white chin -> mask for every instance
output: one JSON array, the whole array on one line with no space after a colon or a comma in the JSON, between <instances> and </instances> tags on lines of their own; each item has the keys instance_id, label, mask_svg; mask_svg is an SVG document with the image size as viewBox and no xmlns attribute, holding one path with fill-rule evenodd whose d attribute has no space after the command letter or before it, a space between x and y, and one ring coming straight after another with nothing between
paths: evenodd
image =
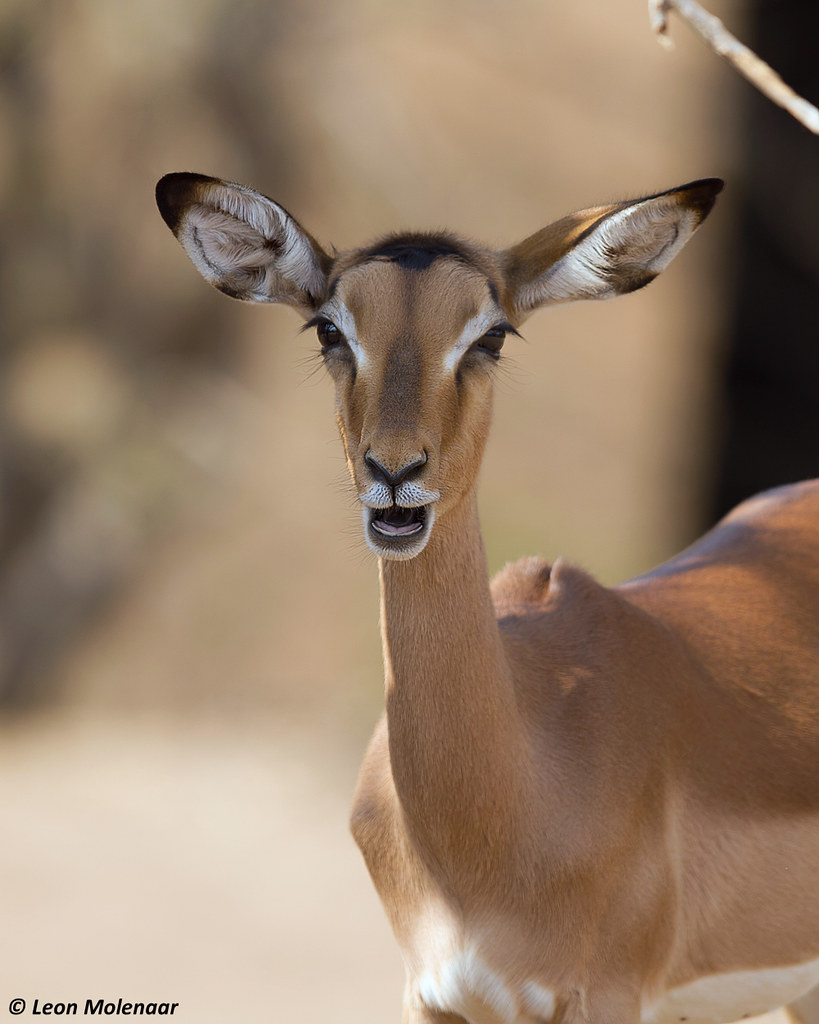
<instances>
[{"instance_id":1,"label":"white chin","mask_svg":"<svg viewBox=\"0 0 819 1024\"><path fill-rule=\"evenodd\" d=\"M434 506L428 505L423 508L420 528L412 532L387 532L374 521L375 511L365 506L362 510L365 539L369 549L380 558L399 561L414 558L425 548L430 536L435 517Z\"/></svg>"}]
</instances>

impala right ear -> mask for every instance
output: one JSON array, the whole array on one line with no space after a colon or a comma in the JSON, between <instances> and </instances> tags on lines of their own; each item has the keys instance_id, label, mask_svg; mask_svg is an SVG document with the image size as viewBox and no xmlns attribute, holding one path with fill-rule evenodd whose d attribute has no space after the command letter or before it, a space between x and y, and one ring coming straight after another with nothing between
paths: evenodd
<instances>
[{"instance_id":1,"label":"impala right ear","mask_svg":"<svg viewBox=\"0 0 819 1024\"><path fill-rule=\"evenodd\" d=\"M675 257L709 213L724 182L715 178L698 180L648 197L579 211L543 229L502 254L506 283L504 304L516 324L539 306L568 301L606 298L636 290L651 282Z\"/></svg>"},{"instance_id":2,"label":"impala right ear","mask_svg":"<svg viewBox=\"0 0 819 1024\"><path fill-rule=\"evenodd\" d=\"M240 185L197 174L183 172L165 175L156 186L156 199L161 215L204 278L220 290L232 297L251 302L283 302L310 316L324 299L332 259L286 210L262 194Z\"/></svg>"}]
</instances>

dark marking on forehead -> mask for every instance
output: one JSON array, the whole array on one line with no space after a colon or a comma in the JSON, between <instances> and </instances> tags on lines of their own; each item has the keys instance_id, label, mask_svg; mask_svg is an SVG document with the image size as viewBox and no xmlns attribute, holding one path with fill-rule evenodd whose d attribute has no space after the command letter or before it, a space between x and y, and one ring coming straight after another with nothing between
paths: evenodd
<instances>
[{"instance_id":1,"label":"dark marking on forehead","mask_svg":"<svg viewBox=\"0 0 819 1024\"><path fill-rule=\"evenodd\" d=\"M499 294L494 279L499 271L494 257L463 238L448 232L420 232L413 231L395 233L381 238L369 246L339 255L328 285L327 300L334 296L342 278L349 271L364 267L372 263L388 263L410 273L427 271L438 261L448 261L457 266L476 271L486 278L493 298Z\"/></svg>"},{"instance_id":2,"label":"dark marking on forehead","mask_svg":"<svg viewBox=\"0 0 819 1024\"><path fill-rule=\"evenodd\" d=\"M412 422L419 412L422 378L422 353L419 341L411 336L403 335L394 342L386 357L379 404L381 416L386 420L394 424Z\"/></svg>"},{"instance_id":3,"label":"dark marking on forehead","mask_svg":"<svg viewBox=\"0 0 819 1024\"><path fill-rule=\"evenodd\" d=\"M466 242L451 234L443 233L407 232L392 234L353 254L352 265L357 266L375 260L395 263L403 269L414 271L426 270L438 259L455 259L469 266L478 267L479 261L473 248Z\"/></svg>"},{"instance_id":4,"label":"dark marking on forehead","mask_svg":"<svg viewBox=\"0 0 819 1024\"><path fill-rule=\"evenodd\" d=\"M419 271L428 269L435 260L442 258L453 258L469 264L471 261L465 247L452 236L412 233L391 236L360 253L361 262L377 259L384 260L398 264L402 269Z\"/></svg>"}]
</instances>

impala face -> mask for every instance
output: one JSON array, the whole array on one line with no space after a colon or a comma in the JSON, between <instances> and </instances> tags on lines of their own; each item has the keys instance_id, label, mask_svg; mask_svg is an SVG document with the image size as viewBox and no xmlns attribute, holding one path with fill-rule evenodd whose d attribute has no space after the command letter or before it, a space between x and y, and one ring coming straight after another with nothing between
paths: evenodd
<instances>
[{"instance_id":1,"label":"impala face","mask_svg":"<svg viewBox=\"0 0 819 1024\"><path fill-rule=\"evenodd\" d=\"M506 334L514 330L499 302L497 288L485 271L453 239L451 249L416 235L367 252L332 281L331 296L307 323L316 328L324 361L336 385L338 422L350 470L362 507L365 538L370 548L381 557L401 559L416 556L428 542L437 514L445 514L473 485L489 427L492 379Z\"/></svg>"},{"instance_id":2,"label":"impala face","mask_svg":"<svg viewBox=\"0 0 819 1024\"><path fill-rule=\"evenodd\" d=\"M160 212L203 277L232 297L255 302L284 302L299 311L317 332L323 359L336 384L338 422L350 470L360 500L367 544L381 558L408 559L423 551L437 523L473 490L488 430L491 408L492 378L504 340L537 307L556 302L609 297L645 286L674 258L710 210L723 182L709 178L644 198L580 211L549 225L513 247L497 251L479 247L445 233L393 235L370 247L331 257L281 205L243 186L195 174L167 174L156 186Z\"/></svg>"}]
</instances>

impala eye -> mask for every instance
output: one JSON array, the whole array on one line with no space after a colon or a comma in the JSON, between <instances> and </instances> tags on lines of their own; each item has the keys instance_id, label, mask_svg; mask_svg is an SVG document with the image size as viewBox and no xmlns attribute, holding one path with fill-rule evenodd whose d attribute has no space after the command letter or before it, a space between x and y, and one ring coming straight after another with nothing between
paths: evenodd
<instances>
[{"instance_id":1,"label":"impala eye","mask_svg":"<svg viewBox=\"0 0 819 1024\"><path fill-rule=\"evenodd\" d=\"M475 343L473 347L487 354L497 360L499 358L508 330L505 326L498 326L489 330Z\"/></svg>"},{"instance_id":2,"label":"impala eye","mask_svg":"<svg viewBox=\"0 0 819 1024\"><path fill-rule=\"evenodd\" d=\"M330 320L321 320L316 324L317 334L323 352L341 343L344 339L340 330Z\"/></svg>"}]
</instances>

